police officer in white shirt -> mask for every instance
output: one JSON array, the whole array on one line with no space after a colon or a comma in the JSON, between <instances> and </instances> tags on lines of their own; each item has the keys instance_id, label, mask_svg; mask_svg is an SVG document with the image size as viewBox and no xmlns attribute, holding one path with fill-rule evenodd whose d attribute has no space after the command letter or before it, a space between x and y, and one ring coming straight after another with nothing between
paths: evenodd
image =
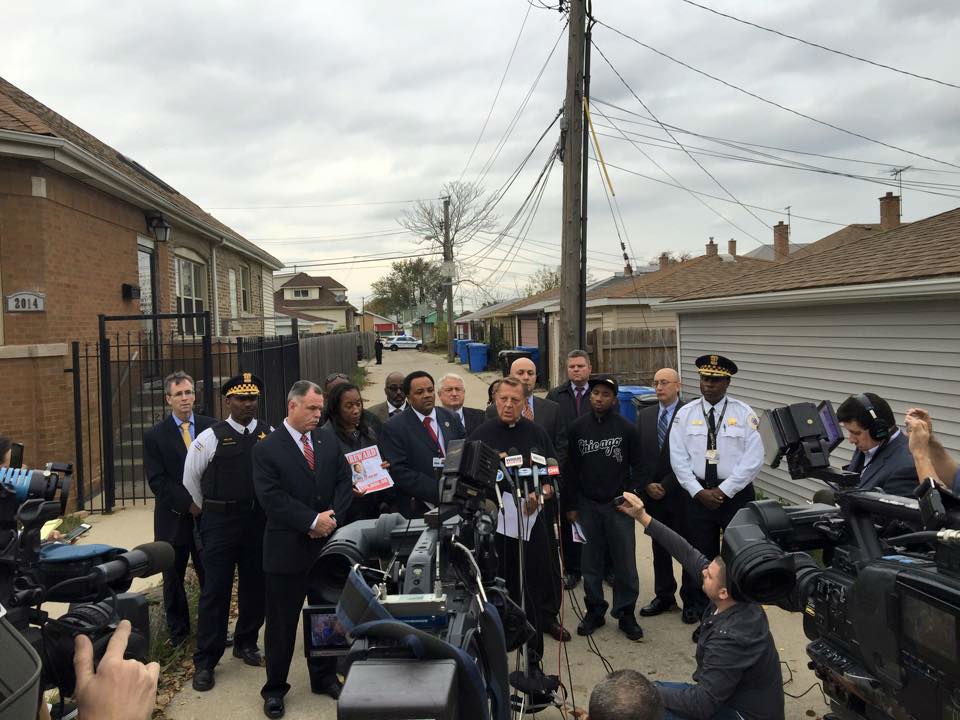
<instances>
[{"instance_id":1,"label":"police officer in white shirt","mask_svg":"<svg viewBox=\"0 0 960 720\"><path fill-rule=\"evenodd\" d=\"M688 509L688 531L691 544L709 559L719 555L721 533L737 511L755 498L753 482L764 462L763 443L758 431L759 419L748 405L726 394L732 378L738 369L735 363L720 355L712 354L698 357L694 363L699 371L701 396L678 409L670 432L670 460L676 478L692 499ZM696 609L700 615L709 602L701 590Z\"/></svg>"}]
</instances>

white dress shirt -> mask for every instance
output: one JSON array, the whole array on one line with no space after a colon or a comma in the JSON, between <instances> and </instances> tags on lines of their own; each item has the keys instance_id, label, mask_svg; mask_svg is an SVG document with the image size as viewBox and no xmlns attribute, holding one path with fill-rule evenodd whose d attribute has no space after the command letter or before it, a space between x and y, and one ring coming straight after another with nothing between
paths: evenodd
<instances>
[{"instance_id":1,"label":"white dress shirt","mask_svg":"<svg viewBox=\"0 0 960 720\"><path fill-rule=\"evenodd\" d=\"M212 427L201 432L191 444L188 449L184 467L183 484L198 507L203 508L203 499L201 487L201 478L214 456L218 446L218 440ZM254 433L258 425L258 421L255 417L247 426L241 425L230 416L226 421L231 427L241 435L247 432Z\"/></svg>"}]
</instances>

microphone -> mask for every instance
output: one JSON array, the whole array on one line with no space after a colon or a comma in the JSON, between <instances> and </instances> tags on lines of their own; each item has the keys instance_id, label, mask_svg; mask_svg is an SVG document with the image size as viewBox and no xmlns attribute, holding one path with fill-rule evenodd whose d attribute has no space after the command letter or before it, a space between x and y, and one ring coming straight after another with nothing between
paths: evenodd
<instances>
[{"instance_id":1,"label":"microphone","mask_svg":"<svg viewBox=\"0 0 960 720\"><path fill-rule=\"evenodd\" d=\"M167 569L174 564L175 554L172 546L166 542L159 541L144 544L118 556L114 559L94 567L90 573L91 579L101 581L105 584L112 584L118 582L129 582L132 578L149 576Z\"/></svg>"},{"instance_id":2,"label":"microphone","mask_svg":"<svg viewBox=\"0 0 960 720\"><path fill-rule=\"evenodd\" d=\"M537 447L531 447L530 452L530 457L535 486L535 490L539 496L542 492L542 488L543 480L542 481L543 468L546 464L546 460Z\"/></svg>"}]
</instances>

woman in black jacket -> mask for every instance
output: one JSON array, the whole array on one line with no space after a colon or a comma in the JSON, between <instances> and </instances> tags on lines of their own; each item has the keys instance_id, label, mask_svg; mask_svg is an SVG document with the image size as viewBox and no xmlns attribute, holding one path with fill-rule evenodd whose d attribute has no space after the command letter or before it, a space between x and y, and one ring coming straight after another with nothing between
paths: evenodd
<instances>
[{"instance_id":1,"label":"woman in black jacket","mask_svg":"<svg viewBox=\"0 0 960 720\"><path fill-rule=\"evenodd\" d=\"M340 444L342 454L355 452L371 446L379 446L377 432L367 421L359 388L351 383L341 383L330 389L326 403L326 415L328 419L324 426L334 432ZM373 519L385 512L390 512L393 501L393 488L375 492L368 495L356 493L344 524L363 519ZM388 467L386 461L383 466Z\"/></svg>"}]
</instances>

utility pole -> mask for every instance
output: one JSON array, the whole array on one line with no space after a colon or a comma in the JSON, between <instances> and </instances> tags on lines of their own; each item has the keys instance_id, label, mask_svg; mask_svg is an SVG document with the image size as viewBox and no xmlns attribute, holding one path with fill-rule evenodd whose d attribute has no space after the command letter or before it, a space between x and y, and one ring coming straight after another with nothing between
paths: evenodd
<instances>
[{"instance_id":1,"label":"utility pole","mask_svg":"<svg viewBox=\"0 0 960 720\"><path fill-rule=\"evenodd\" d=\"M454 362L453 350L454 346L453 285L455 271L453 247L450 231L450 197L446 195L443 199L443 210L444 214L443 227L444 236L443 241L443 258L446 266L447 276L445 281L447 325L447 350L448 362Z\"/></svg>"},{"instance_id":2,"label":"utility pole","mask_svg":"<svg viewBox=\"0 0 960 720\"><path fill-rule=\"evenodd\" d=\"M561 258L561 303L559 323L559 347L561 363L568 352L580 346L583 331L581 318L585 300L581 285L582 193L584 134L583 94L586 0L569 0L569 18L567 79L562 130L563 138L563 216Z\"/></svg>"},{"instance_id":3,"label":"utility pole","mask_svg":"<svg viewBox=\"0 0 960 720\"><path fill-rule=\"evenodd\" d=\"M582 166L581 209L580 263L579 286L580 299L579 312L579 329L577 349L585 349L586 345L587 240L588 236L587 228L589 195L588 190L590 150L589 130L588 123L584 120L582 136L582 151L583 155ZM592 29L594 22L592 15L592 0L586 0L588 7L588 17L584 41L583 107L585 111L589 107Z\"/></svg>"}]
</instances>

